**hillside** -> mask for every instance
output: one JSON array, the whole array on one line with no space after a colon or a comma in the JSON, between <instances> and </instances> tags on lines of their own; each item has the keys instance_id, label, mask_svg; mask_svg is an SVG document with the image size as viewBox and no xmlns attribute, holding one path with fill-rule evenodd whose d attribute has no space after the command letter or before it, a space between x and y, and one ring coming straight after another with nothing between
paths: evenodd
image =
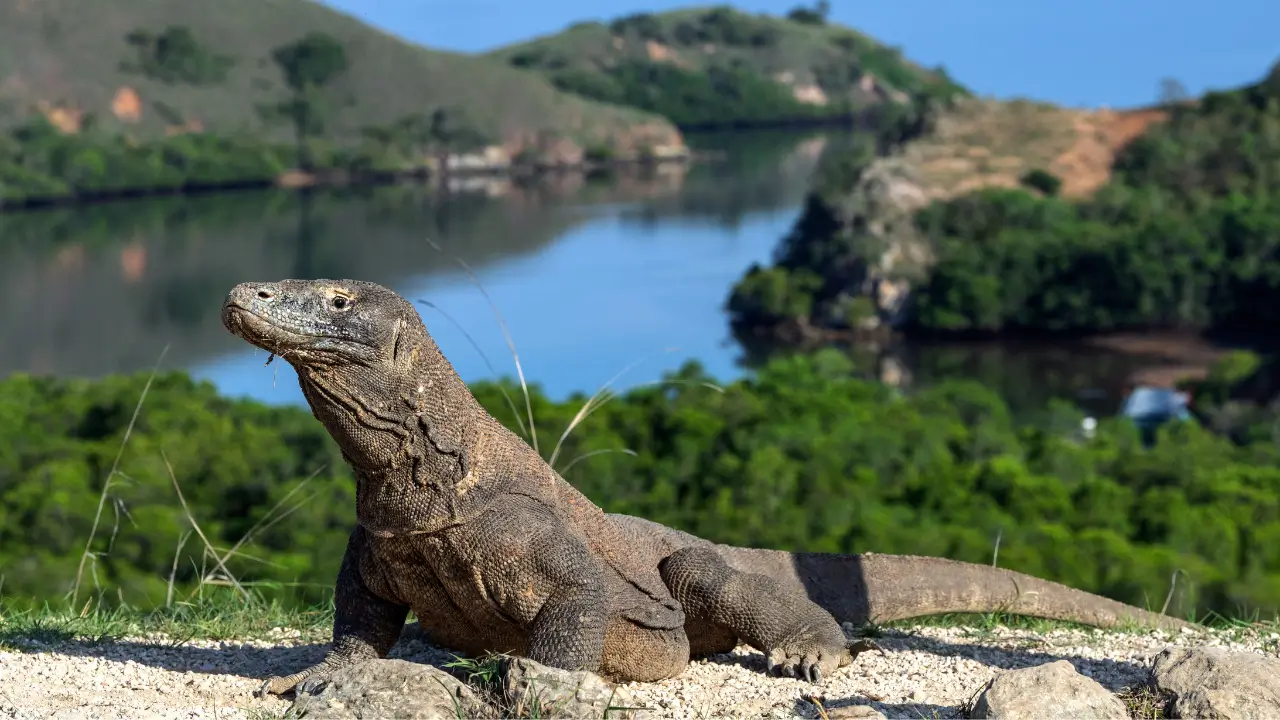
<instances>
[{"instance_id":1,"label":"hillside","mask_svg":"<svg viewBox=\"0 0 1280 720\"><path fill-rule=\"evenodd\" d=\"M928 70L904 58L898 49L886 46L851 28L827 23L819 12L810 12L800 20L741 12L727 6L689 8L657 14L637 14L602 22L580 22L560 33L497 49L490 54L516 67L541 71L559 88L588 97L660 113L682 126L757 124L846 116L863 108L887 102L906 103L921 94L947 95L964 91L940 69Z\"/></svg>"},{"instance_id":2,"label":"hillside","mask_svg":"<svg viewBox=\"0 0 1280 720\"><path fill-rule=\"evenodd\" d=\"M268 122L259 109L289 99L288 89L272 51L316 31L335 38L345 52L348 67L324 87L329 108L318 130L327 139L357 139L369 127L384 127L410 116L428 117L441 108L489 142L503 144L511 156L528 146L569 138L581 146L612 141L620 146L679 143L679 133L665 120L630 109L610 107L557 91L549 82L488 58L428 50L398 39L311 0L220 0L216 3L175 0L114 0L108 3L77 0L0 0L0 126L8 127L37 111L64 131L77 131L92 123L108 131L122 130L143 139L190 129L286 141L292 137L289 122Z\"/></svg>"},{"instance_id":3,"label":"hillside","mask_svg":"<svg viewBox=\"0 0 1280 720\"><path fill-rule=\"evenodd\" d=\"M905 145L895 157L880 162L881 168L896 167L901 175L910 178L922 200L946 199L984 188L1014 188L1022 186L1024 176L1037 170L1049 172L1061 181L1060 196L1076 198L1089 196L1110 179L1114 158L1129 142L1168 117L1168 110L1153 107L1118 111L1067 108L1047 103L1023 100L999 101L964 97L937 118L931 133Z\"/></svg>"},{"instance_id":4,"label":"hillside","mask_svg":"<svg viewBox=\"0 0 1280 720\"><path fill-rule=\"evenodd\" d=\"M1280 219L1280 189L1273 169L1280 156L1275 108L1280 97L1279 64L1258 81L1232 90L1210 92L1199 100L1122 112L1073 110L1035 103L961 99L939 112L924 135L882 156L847 157L809 197L805 214L778 247L774 268L752 268L731 294L729 303L736 332L756 345L803 343L888 325L910 333L952 336L1029 334L1090 335L1109 332L1162 330L1255 333L1271 327L1279 282L1272 229Z\"/></svg>"}]
</instances>

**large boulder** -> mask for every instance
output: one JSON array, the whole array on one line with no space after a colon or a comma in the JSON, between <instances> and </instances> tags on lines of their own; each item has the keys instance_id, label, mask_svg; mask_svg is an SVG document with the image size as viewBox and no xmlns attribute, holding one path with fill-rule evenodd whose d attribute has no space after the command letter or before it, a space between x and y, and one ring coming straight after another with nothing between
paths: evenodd
<instances>
[{"instance_id":1,"label":"large boulder","mask_svg":"<svg viewBox=\"0 0 1280 720\"><path fill-rule=\"evenodd\" d=\"M985 685L969 713L970 718L1012 719L1033 718L1054 718L1060 720L1128 720L1129 715L1123 702L1097 682L1078 673L1072 664L1064 659L1035 666L1001 672Z\"/></svg>"},{"instance_id":2,"label":"large boulder","mask_svg":"<svg viewBox=\"0 0 1280 720\"><path fill-rule=\"evenodd\" d=\"M1272 720L1280 717L1280 660L1249 651L1232 651L1219 647L1170 647L1155 656L1152 671L1152 684L1167 705L1166 712L1174 718L1213 718L1223 720Z\"/></svg>"}]
</instances>

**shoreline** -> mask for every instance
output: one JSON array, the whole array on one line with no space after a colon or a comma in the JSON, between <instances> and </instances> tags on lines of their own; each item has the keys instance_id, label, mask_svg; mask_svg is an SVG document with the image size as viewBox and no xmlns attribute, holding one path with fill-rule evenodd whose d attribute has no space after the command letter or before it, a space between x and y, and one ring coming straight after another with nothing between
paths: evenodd
<instances>
[{"instance_id":1,"label":"shoreline","mask_svg":"<svg viewBox=\"0 0 1280 720\"><path fill-rule=\"evenodd\" d=\"M410 183L444 185L452 178L508 177L515 180L524 180L575 173L588 175L628 169L657 167L716 161L721 155L713 152L697 152L683 147L681 152L610 160L592 160L573 163L467 163L441 171L426 165L405 170L358 172L334 169L309 172L293 169L272 177L252 178L213 183L195 182L172 186L137 187L59 195L28 197L17 200L0 200L0 215L35 210L83 206L130 200L185 195L194 196L270 189L297 190L373 187Z\"/></svg>"},{"instance_id":2,"label":"shoreline","mask_svg":"<svg viewBox=\"0 0 1280 720\"><path fill-rule=\"evenodd\" d=\"M493 162L477 161L474 156L451 156L449 162L459 163L441 173L433 164L398 170L355 172L339 169L323 169L311 172L292 168L272 177L245 178L222 182L193 182L172 186L144 186L61 195L33 196L15 200L0 199L0 215L29 210L70 207L128 200L185 195L193 196L275 188L295 190L311 188L373 187L407 183L444 183L450 178L489 178L505 176L518 180L576 173L588 175L633 168L658 167L720 160L722 153L714 151L698 151L684 145L677 150L603 160L584 160L577 162L542 163ZM735 120L700 123L675 124L680 133L699 134L732 132L848 130L853 131L866 129L880 108L876 106L856 111L813 117L792 117L769 120Z\"/></svg>"}]
</instances>

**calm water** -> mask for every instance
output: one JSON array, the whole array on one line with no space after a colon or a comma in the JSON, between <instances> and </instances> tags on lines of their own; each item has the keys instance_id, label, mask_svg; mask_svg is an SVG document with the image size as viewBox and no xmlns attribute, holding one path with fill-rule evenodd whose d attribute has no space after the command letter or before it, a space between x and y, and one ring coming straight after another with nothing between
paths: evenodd
<instances>
[{"instance_id":1,"label":"calm water","mask_svg":"<svg viewBox=\"0 0 1280 720\"><path fill-rule=\"evenodd\" d=\"M796 218L809 177L822 153L840 144L838 136L755 134L748 136L694 138L697 144L726 152L725 161L638 177L593 181L568 177L523 188L494 180L444 196L419 186L312 195L272 192L144 201L0 216L0 288L7 310L0 322L0 375L16 371L90 376L150 369L168 344L163 368L188 370L228 393L279 403L303 402L292 371L284 362L262 367L267 356L226 333L219 321L220 301L235 282L293 277L348 277L377 281L426 304L419 309L445 353L468 382L516 372L493 309L456 260L470 265L507 323L526 376L555 398L593 390L639 360L614 387L650 382L692 357L724 381L743 373L740 350L730 339L722 306L732 282L753 262L764 262ZM867 372L908 383L957 376L976 377L998 388L1019 406L1034 411L1056 393L1105 411L1116 403L1120 378L1151 361L1108 351L1085 356L1075 348L998 346L899 348L889 355L861 353Z\"/></svg>"}]
</instances>

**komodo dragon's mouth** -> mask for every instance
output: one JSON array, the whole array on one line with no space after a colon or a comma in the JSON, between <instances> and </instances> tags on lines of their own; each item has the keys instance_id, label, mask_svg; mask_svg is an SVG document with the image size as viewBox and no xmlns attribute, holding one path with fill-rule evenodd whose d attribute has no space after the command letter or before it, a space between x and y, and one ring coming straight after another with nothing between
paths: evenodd
<instances>
[{"instance_id":1,"label":"komodo dragon's mouth","mask_svg":"<svg viewBox=\"0 0 1280 720\"><path fill-rule=\"evenodd\" d=\"M237 305L229 304L223 307L222 316L223 324L231 333L260 348L275 353L281 352L283 344L308 345L319 336L298 332L281 326L269 318Z\"/></svg>"}]
</instances>

